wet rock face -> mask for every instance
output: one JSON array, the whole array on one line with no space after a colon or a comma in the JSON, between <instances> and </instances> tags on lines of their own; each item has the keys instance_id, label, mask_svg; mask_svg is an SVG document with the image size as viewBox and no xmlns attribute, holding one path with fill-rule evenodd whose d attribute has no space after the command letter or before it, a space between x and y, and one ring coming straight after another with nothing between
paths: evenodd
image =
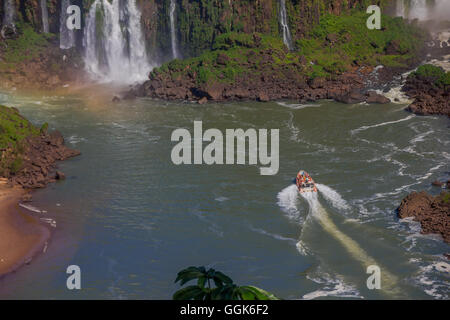
<instances>
[{"instance_id":1,"label":"wet rock face","mask_svg":"<svg viewBox=\"0 0 450 320\"><path fill-rule=\"evenodd\" d=\"M444 83L445 80L440 80L438 76L417 74L413 74L408 77L406 82L402 90L410 97L415 99L414 102L406 109L409 111L419 115L432 115L430 114L446 115L450 118L450 85ZM445 73L441 71L440 77L445 78Z\"/></svg>"},{"instance_id":2,"label":"wet rock face","mask_svg":"<svg viewBox=\"0 0 450 320\"><path fill-rule=\"evenodd\" d=\"M398 209L398 214L399 218L403 218L412 217L421 224L423 234L440 234L443 238L445 242L450 243L450 208L449 193L442 193L440 196L434 197L424 192L416 193L418 192L413 192L405 198L402 201Z\"/></svg>"},{"instance_id":3,"label":"wet rock face","mask_svg":"<svg viewBox=\"0 0 450 320\"><path fill-rule=\"evenodd\" d=\"M23 187L29 189L41 188L45 187L48 183L65 179L65 175L60 171L55 171L57 161L62 161L72 157L80 155L80 152L69 148L64 145L64 139L59 131L55 131L49 134L44 133L37 137L27 139L26 148L23 157L23 164L21 170L10 177L12 183L21 185Z\"/></svg>"},{"instance_id":4,"label":"wet rock face","mask_svg":"<svg viewBox=\"0 0 450 320\"><path fill-rule=\"evenodd\" d=\"M446 115L450 118L450 103L449 90L439 89L435 90L432 86L425 82L417 81L418 80L409 83L405 90L408 96L416 99L407 109L409 111L419 115L429 115L433 114Z\"/></svg>"}]
</instances>

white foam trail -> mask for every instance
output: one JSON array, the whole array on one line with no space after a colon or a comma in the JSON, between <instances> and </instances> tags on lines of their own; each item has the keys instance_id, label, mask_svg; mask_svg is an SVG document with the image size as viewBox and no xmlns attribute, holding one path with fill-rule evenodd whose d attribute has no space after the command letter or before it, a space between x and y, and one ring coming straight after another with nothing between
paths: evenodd
<instances>
[{"instance_id":1,"label":"white foam trail","mask_svg":"<svg viewBox=\"0 0 450 320\"><path fill-rule=\"evenodd\" d=\"M290 104L283 102L276 102L278 105L289 108L294 110L298 110L310 107L319 107L322 105L318 104Z\"/></svg>"},{"instance_id":2,"label":"white foam trail","mask_svg":"<svg viewBox=\"0 0 450 320\"><path fill-rule=\"evenodd\" d=\"M354 287L350 285L346 284L340 279L332 279L329 277L325 280L327 280L327 285L322 289L311 292L307 294L303 295L303 299L308 300L317 299L315 298L330 296L334 297L351 298L356 298L363 299L364 297L360 295L359 291ZM313 280L315 279L310 279Z\"/></svg>"},{"instance_id":3,"label":"white foam trail","mask_svg":"<svg viewBox=\"0 0 450 320\"><path fill-rule=\"evenodd\" d=\"M310 215L316 219L320 223L324 230L332 236L338 241L339 241L349 254L363 266L364 270L369 266L374 265L378 266L383 271L382 284L382 290L391 295L398 296L402 296L402 293L398 287L398 282L397 277L392 274L384 267L383 267L365 252L365 250L361 248L357 242L339 230L335 224L330 218L326 210L322 206L319 201L316 193L304 193L300 195L308 202L310 210Z\"/></svg>"},{"instance_id":4,"label":"white foam trail","mask_svg":"<svg viewBox=\"0 0 450 320\"><path fill-rule=\"evenodd\" d=\"M429 262L425 265L420 266L419 276L414 278L414 280L419 286L423 288L424 292L430 296L436 299L444 300L448 300L449 298L448 282L450 269L450 265L446 262L442 261L433 261L430 265ZM415 259L411 259L410 262L415 263L421 263L422 261Z\"/></svg>"},{"instance_id":5,"label":"white foam trail","mask_svg":"<svg viewBox=\"0 0 450 320\"><path fill-rule=\"evenodd\" d=\"M292 184L281 191L277 194L278 201L277 203L287 215L291 219L297 222L301 222L302 221L300 213L297 206L298 200L298 195L299 193L296 185Z\"/></svg>"},{"instance_id":6,"label":"white foam trail","mask_svg":"<svg viewBox=\"0 0 450 320\"><path fill-rule=\"evenodd\" d=\"M29 211L36 213L42 214L47 212L48 211L42 210L41 210L33 206L20 203L19 202L19 206Z\"/></svg>"},{"instance_id":7,"label":"white foam trail","mask_svg":"<svg viewBox=\"0 0 450 320\"><path fill-rule=\"evenodd\" d=\"M258 228L250 227L251 230L259 233L273 238L281 241L285 241L290 242L295 245L296 245L297 242L298 241L292 238L288 238L277 234L270 233L262 229Z\"/></svg>"},{"instance_id":8,"label":"white foam trail","mask_svg":"<svg viewBox=\"0 0 450 320\"><path fill-rule=\"evenodd\" d=\"M344 200L338 192L330 187L327 186L322 184L316 184L317 187L320 192L328 202L336 208L340 210L344 210L345 211L350 209L350 207L348 203Z\"/></svg>"},{"instance_id":9,"label":"white foam trail","mask_svg":"<svg viewBox=\"0 0 450 320\"><path fill-rule=\"evenodd\" d=\"M352 135L353 134L359 132L364 131L368 129L383 126L393 124L405 121L407 121L415 117L415 115L410 115L406 117L398 120L385 122L373 125L367 126L363 126L357 129L351 130Z\"/></svg>"}]
</instances>

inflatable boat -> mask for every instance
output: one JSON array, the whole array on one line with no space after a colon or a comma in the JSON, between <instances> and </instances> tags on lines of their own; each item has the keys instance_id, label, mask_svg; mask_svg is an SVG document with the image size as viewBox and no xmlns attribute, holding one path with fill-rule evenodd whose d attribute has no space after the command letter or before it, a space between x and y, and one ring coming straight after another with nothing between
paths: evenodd
<instances>
[{"instance_id":1,"label":"inflatable boat","mask_svg":"<svg viewBox=\"0 0 450 320\"><path fill-rule=\"evenodd\" d=\"M298 190L300 193L311 192L317 192L317 188L314 181L311 177L306 171L302 170L297 174L296 181L296 183Z\"/></svg>"}]
</instances>

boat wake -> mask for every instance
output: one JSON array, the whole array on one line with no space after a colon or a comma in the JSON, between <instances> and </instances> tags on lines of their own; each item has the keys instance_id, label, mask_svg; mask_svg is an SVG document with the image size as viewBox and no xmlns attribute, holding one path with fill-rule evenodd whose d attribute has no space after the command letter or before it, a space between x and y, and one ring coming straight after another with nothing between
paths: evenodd
<instances>
[{"instance_id":1,"label":"boat wake","mask_svg":"<svg viewBox=\"0 0 450 320\"><path fill-rule=\"evenodd\" d=\"M296 185L292 184L279 192L277 197L278 201L277 203L290 220L301 224L304 220L298 207L298 190Z\"/></svg>"},{"instance_id":2,"label":"boat wake","mask_svg":"<svg viewBox=\"0 0 450 320\"><path fill-rule=\"evenodd\" d=\"M313 219L318 222L325 232L333 237L345 250L352 258L362 265L364 270L373 265L380 267L383 271L382 284L382 290L390 296L402 296L397 285L398 282L397 277L390 273L387 269L383 267L376 261L354 240L339 230L337 226L330 217L327 211L321 204L319 200L318 193L312 192L299 193L296 186L292 185L282 190L278 195L278 204L287 215L291 218L296 218L298 222L301 211L298 209L299 201L299 194L308 204L308 213L304 223L306 224L308 219ZM320 194L335 207L341 210L348 210L350 207L344 199L340 196L338 192L327 186L319 184L318 187ZM297 248L308 248L307 253L312 252L307 244L301 236ZM305 250L299 250L300 254L304 254Z\"/></svg>"},{"instance_id":3,"label":"boat wake","mask_svg":"<svg viewBox=\"0 0 450 320\"><path fill-rule=\"evenodd\" d=\"M337 191L325 185L316 183L316 185L319 191L326 200L333 206L337 209L339 210L346 211L350 210L350 207L348 203L341 196Z\"/></svg>"}]
</instances>

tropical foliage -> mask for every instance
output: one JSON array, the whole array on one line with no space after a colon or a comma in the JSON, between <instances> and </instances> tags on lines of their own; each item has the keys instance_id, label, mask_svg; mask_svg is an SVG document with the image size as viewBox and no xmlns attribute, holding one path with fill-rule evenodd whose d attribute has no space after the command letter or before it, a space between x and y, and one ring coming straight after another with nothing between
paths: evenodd
<instances>
[{"instance_id":1,"label":"tropical foliage","mask_svg":"<svg viewBox=\"0 0 450 320\"><path fill-rule=\"evenodd\" d=\"M239 286L234 284L233 280L222 272L211 269L207 269L202 266L200 267L190 267L183 270L178 273L175 283L179 282L181 286L182 286L191 281L197 280L197 285L191 285L178 290L173 296L173 300L279 300L274 295L262 289L252 286Z\"/></svg>"}]
</instances>

